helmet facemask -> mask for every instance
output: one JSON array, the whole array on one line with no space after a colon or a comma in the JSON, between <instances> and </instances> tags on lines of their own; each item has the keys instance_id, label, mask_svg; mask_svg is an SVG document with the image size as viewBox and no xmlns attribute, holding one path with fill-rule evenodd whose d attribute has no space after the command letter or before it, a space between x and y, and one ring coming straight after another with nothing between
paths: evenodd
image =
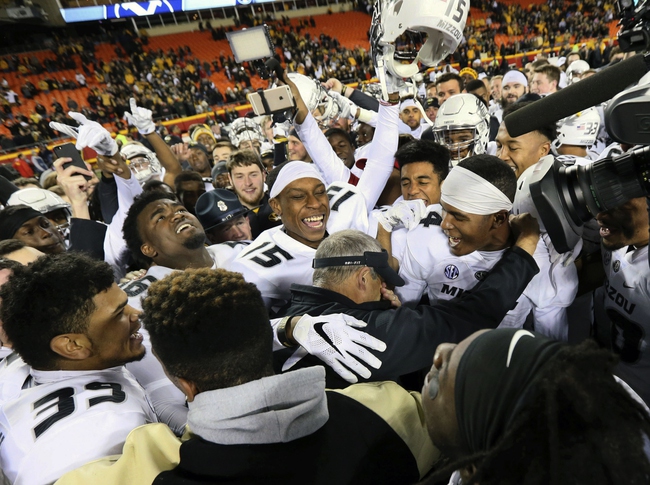
<instances>
[{"instance_id":1,"label":"helmet facemask","mask_svg":"<svg viewBox=\"0 0 650 485\"><path fill-rule=\"evenodd\" d=\"M447 127L434 129L433 132L435 141L441 145L445 146L451 153L451 165L454 166L459 162L471 156L480 154L486 152L480 149L480 145L475 142L479 137L478 129L474 126L461 126L459 127Z\"/></svg>"}]
</instances>

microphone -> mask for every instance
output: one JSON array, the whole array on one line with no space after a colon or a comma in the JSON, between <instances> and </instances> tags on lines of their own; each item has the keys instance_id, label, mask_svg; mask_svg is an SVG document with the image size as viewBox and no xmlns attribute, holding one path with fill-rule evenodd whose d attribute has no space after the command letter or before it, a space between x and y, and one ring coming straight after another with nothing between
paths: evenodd
<instances>
[{"instance_id":1,"label":"microphone","mask_svg":"<svg viewBox=\"0 0 650 485\"><path fill-rule=\"evenodd\" d=\"M613 66L606 68L594 75L582 80L510 114L504 118L504 122L510 136L517 137L536 130L585 109L607 101L643 77L648 71L643 55L638 54Z\"/></svg>"}]
</instances>

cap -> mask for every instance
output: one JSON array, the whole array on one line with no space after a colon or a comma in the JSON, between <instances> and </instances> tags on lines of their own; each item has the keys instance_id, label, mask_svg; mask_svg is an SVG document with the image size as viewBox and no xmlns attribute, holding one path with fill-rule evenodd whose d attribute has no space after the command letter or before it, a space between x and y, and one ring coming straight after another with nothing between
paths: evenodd
<instances>
[{"instance_id":1,"label":"cap","mask_svg":"<svg viewBox=\"0 0 650 485\"><path fill-rule=\"evenodd\" d=\"M196 215L206 231L214 228L239 216L244 215L249 211L243 206L239 200L236 194L226 189L214 189L203 194L199 197L196 203L195 208Z\"/></svg>"},{"instance_id":2,"label":"cap","mask_svg":"<svg viewBox=\"0 0 650 485\"><path fill-rule=\"evenodd\" d=\"M372 267L383 279L387 284L395 286L403 286L406 282L388 265L388 254L384 249L380 252L364 252L364 256L351 256L324 258L318 258L313 260L312 265L313 268L320 268L336 266L365 266Z\"/></svg>"},{"instance_id":3,"label":"cap","mask_svg":"<svg viewBox=\"0 0 650 485\"><path fill-rule=\"evenodd\" d=\"M195 149L193 148L199 149L205 153L209 160L212 158L206 147L202 144L197 142L190 142L187 146L191 149Z\"/></svg>"},{"instance_id":4,"label":"cap","mask_svg":"<svg viewBox=\"0 0 650 485\"><path fill-rule=\"evenodd\" d=\"M427 98L425 101L424 106L423 106L425 110L432 107L437 108L439 108L439 102L438 98L433 97L431 98Z\"/></svg>"},{"instance_id":5,"label":"cap","mask_svg":"<svg viewBox=\"0 0 650 485\"><path fill-rule=\"evenodd\" d=\"M214 166L211 172L211 176L213 179L215 178L219 175L226 173L228 173L227 167L225 161L220 161Z\"/></svg>"}]
</instances>

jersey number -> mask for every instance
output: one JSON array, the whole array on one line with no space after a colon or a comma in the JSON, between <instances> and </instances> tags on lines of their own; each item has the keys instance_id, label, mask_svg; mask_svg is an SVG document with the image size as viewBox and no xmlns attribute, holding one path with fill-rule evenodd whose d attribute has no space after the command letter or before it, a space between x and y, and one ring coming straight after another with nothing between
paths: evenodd
<instances>
[{"instance_id":1,"label":"jersey number","mask_svg":"<svg viewBox=\"0 0 650 485\"><path fill-rule=\"evenodd\" d=\"M35 440L57 422L73 413L76 408L74 396L74 389L70 387L66 387L57 390L43 397L35 402L32 407L38 416L56 406L57 412L53 414L38 424L33 429ZM121 385L116 383L106 383L94 382L86 385L84 389L94 391L110 390L112 394L95 397L88 400L88 408L104 402L123 403L126 399L126 395L123 391Z\"/></svg>"},{"instance_id":2,"label":"jersey number","mask_svg":"<svg viewBox=\"0 0 650 485\"><path fill-rule=\"evenodd\" d=\"M331 205L330 209L333 211L338 211L339 207L347 200L353 196L354 196L354 192L350 190L346 190L341 193L342 188L340 187L332 186L327 189L327 194L330 201L336 196L339 196L337 200Z\"/></svg>"},{"instance_id":3,"label":"jersey number","mask_svg":"<svg viewBox=\"0 0 650 485\"><path fill-rule=\"evenodd\" d=\"M147 290L151 283L157 281L157 279L151 275L147 275L142 278L141 279L126 283L125 285L120 287L126 292L128 298L134 297Z\"/></svg>"},{"instance_id":4,"label":"jersey number","mask_svg":"<svg viewBox=\"0 0 650 485\"><path fill-rule=\"evenodd\" d=\"M269 248L263 251L256 256L252 257L251 260L264 267L269 268L277 265L283 262L281 258L277 256L281 256L288 260L294 259L292 255L285 250L281 248L276 245L271 245ZM265 244L259 248L261 249L272 243L265 243ZM259 256L263 256L267 259L265 259Z\"/></svg>"},{"instance_id":5,"label":"jersey number","mask_svg":"<svg viewBox=\"0 0 650 485\"><path fill-rule=\"evenodd\" d=\"M434 211L428 213L426 217L420 220L420 224L423 224L424 227L427 228L431 225L440 226L442 222L442 218L439 214Z\"/></svg>"},{"instance_id":6,"label":"jersey number","mask_svg":"<svg viewBox=\"0 0 650 485\"><path fill-rule=\"evenodd\" d=\"M642 327L635 323L630 321L618 312L610 308L606 312L613 324L612 331L612 345L614 350L619 354L622 361L631 364L636 363L640 358L641 354L645 349L645 333Z\"/></svg>"}]
</instances>

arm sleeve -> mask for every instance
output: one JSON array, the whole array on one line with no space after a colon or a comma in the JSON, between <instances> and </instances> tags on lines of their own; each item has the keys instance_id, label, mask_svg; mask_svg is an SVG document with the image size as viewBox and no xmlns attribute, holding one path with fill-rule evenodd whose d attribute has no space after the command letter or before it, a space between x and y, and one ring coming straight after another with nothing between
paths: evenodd
<instances>
[{"instance_id":1,"label":"arm sleeve","mask_svg":"<svg viewBox=\"0 0 650 485\"><path fill-rule=\"evenodd\" d=\"M126 259L128 256L126 249L126 244L123 238L122 229L126 215L133 202L134 198L142 193L142 189L134 175L128 179L124 179L120 177L114 177L116 182L119 207L108 228L104 242L105 261L113 266L117 274L121 274L126 266Z\"/></svg>"},{"instance_id":2,"label":"arm sleeve","mask_svg":"<svg viewBox=\"0 0 650 485\"><path fill-rule=\"evenodd\" d=\"M432 305L420 305L414 309L406 306L393 310L374 313L367 319L368 325L363 331L381 340L393 343L382 353L376 356L382 360L382 366L377 370L372 369L371 381L392 378L430 366L435 349L442 342L459 342L473 333L484 328L496 328L508 311L514 307L518 298L530 281L539 270L533 258L528 253L516 247L505 253L483 281L478 283L473 289L452 300L438 300Z\"/></svg>"},{"instance_id":3,"label":"arm sleeve","mask_svg":"<svg viewBox=\"0 0 650 485\"><path fill-rule=\"evenodd\" d=\"M350 171L336 154L326 137L321 131L314 117L309 113L302 124L295 123L296 130L307 151L320 172L322 173L327 185L337 182L348 182L350 177Z\"/></svg>"},{"instance_id":4,"label":"arm sleeve","mask_svg":"<svg viewBox=\"0 0 650 485\"><path fill-rule=\"evenodd\" d=\"M358 107L373 111L378 111L380 103L377 99L362 92L356 89L354 89L349 99L355 103Z\"/></svg>"},{"instance_id":5,"label":"arm sleeve","mask_svg":"<svg viewBox=\"0 0 650 485\"><path fill-rule=\"evenodd\" d=\"M85 219L71 218L69 241L71 251L83 252L95 259L104 260L104 256L103 243L107 232L108 226L99 222Z\"/></svg>"},{"instance_id":6,"label":"arm sleeve","mask_svg":"<svg viewBox=\"0 0 650 485\"><path fill-rule=\"evenodd\" d=\"M102 216L106 224L110 224L113 217L119 208L118 199L117 186L114 178L106 178L102 175L100 179L100 182L97 187Z\"/></svg>"},{"instance_id":7,"label":"arm sleeve","mask_svg":"<svg viewBox=\"0 0 650 485\"><path fill-rule=\"evenodd\" d=\"M394 155L398 147L398 137L399 105L392 106L380 105L376 131L370 146L366 166L357 185L358 189L363 193L367 203L367 212L372 211L388 180L393 170L394 164Z\"/></svg>"}]
</instances>

